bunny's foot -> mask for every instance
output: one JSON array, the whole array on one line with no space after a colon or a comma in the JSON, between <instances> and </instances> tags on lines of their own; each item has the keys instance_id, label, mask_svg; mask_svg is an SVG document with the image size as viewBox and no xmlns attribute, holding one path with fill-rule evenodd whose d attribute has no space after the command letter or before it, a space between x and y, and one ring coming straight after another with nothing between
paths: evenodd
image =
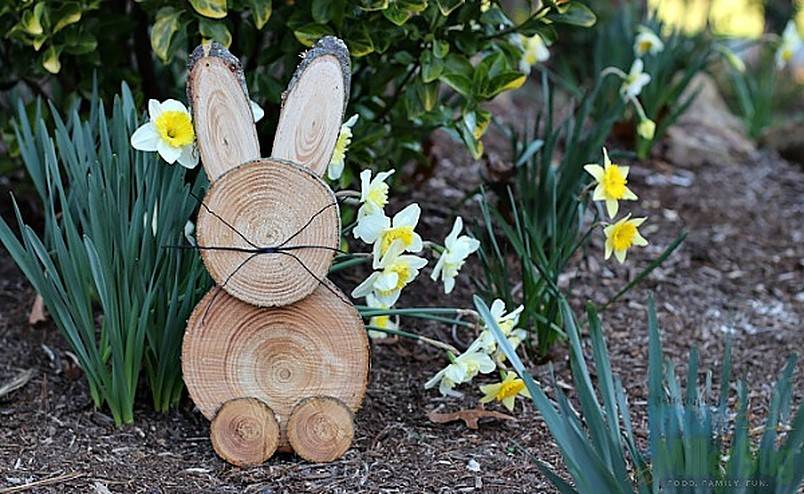
<instances>
[{"instance_id":1,"label":"bunny's foot","mask_svg":"<svg viewBox=\"0 0 804 494\"><path fill-rule=\"evenodd\" d=\"M306 398L296 405L289 418L287 429L288 440L295 453L306 460L319 463L333 461L341 457L350 447L354 434L353 415L349 408L339 399L326 396Z\"/></svg>"},{"instance_id":2,"label":"bunny's foot","mask_svg":"<svg viewBox=\"0 0 804 494\"><path fill-rule=\"evenodd\" d=\"M280 429L272 409L264 402L255 398L237 398L224 403L212 421L210 434L213 448L220 457L231 464L241 467L251 467L259 465L268 460L276 451L279 441Z\"/></svg>"}]
</instances>

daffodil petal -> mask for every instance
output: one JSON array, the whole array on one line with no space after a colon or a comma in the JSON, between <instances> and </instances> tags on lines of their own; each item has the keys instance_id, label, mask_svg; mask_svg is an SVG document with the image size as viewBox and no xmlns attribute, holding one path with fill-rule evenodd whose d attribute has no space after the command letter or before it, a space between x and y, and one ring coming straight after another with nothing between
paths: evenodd
<instances>
[{"instance_id":1,"label":"daffodil petal","mask_svg":"<svg viewBox=\"0 0 804 494\"><path fill-rule=\"evenodd\" d=\"M157 151L157 147L159 142L159 135L153 123L147 122L138 128L130 138L130 143L133 148L140 151L151 152Z\"/></svg>"}]
</instances>

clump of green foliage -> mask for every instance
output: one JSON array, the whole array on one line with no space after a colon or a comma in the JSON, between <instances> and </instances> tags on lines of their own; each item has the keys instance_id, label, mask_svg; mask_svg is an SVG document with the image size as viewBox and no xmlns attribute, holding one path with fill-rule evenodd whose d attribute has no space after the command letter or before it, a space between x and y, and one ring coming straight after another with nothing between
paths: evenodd
<instances>
[{"instance_id":1,"label":"clump of green foliage","mask_svg":"<svg viewBox=\"0 0 804 494\"><path fill-rule=\"evenodd\" d=\"M591 194L588 187L593 178L584 169L584 165L599 161L602 148L615 122L622 117L625 105L620 99L611 104L600 83L583 97L573 113L555 125L554 95L545 73L542 78L544 110L538 113L532 131L522 135L512 128L508 130L511 144L514 176L503 190L497 190L499 198L485 193L480 203L482 219L480 258L483 268L483 278L477 281L480 292L488 299L501 298L510 308L522 303L524 309L520 319L522 326L530 330L539 356L545 356L559 337L565 336L561 328L564 324L559 306L560 299L570 294L558 287L560 274L565 273L574 255L587 244L590 236L603 220L597 208L591 207ZM665 260L683 242L683 234L611 299L610 303L618 299ZM510 262L511 256L517 260L515 269Z\"/></svg>"},{"instance_id":2,"label":"clump of green foliage","mask_svg":"<svg viewBox=\"0 0 804 494\"><path fill-rule=\"evenodd\" d=\"M268 117L261 126L274 128L282 91L298 60L298 54L324 35L333 34L345 40L353 57L351 110L361 115L350 151L350 161L384 168L411 160L426 161L422 142L433 129L449 128L477 158L483 151L481 139L492 116L481 104L523 83L526 76L517 69L522 52L519 36L539 34L549 42L556 40L556 23L586 26L594 24L595 16L579 2L548 2L515 23L498 2L453 0L302 0L294 2L203 0L138 1L103 4L97 1L67 2L42 0L21 2L0 8L0 27L10 31L13 42L0 49L0 59L7 68L5 87L13 87L17 82L30 86L33 92L44 91L35 75L52 73L66 95L79 88L88 89L93 68L101 69L101 96L109 94L124 80L135 85L135 93L162 99L184 92L181 79L188 50L206 38L217 40L242 58L252 94L258 95ZM62 16L63 5L69 5L69 16ZM72 70L60 70L67 62Z\"/></svg>"},{"instance_id":3,"label":"clump of green foliage","mask_svg":"<svg viewBox=\"0 0 804 494\"><path fill-rule=\"evenodd\" d=\"M0 241L42 298L49 313L70 346L86 376L95 406L107 405L117 424L133 422L133 406L141 371L145 371L155 409L165 411L179 401L183 387L179 357L187 316L211 283L196 252L165 247L187 245L183 229L199 205L190 193L199 194L205 180L202 174L188 184L185 167L164 165L154 153L135 152L128 141L138 122L134 99L125 85L121 96L116 98L109 118L97 94L90 101L89 118L83 121L74 107L65 123L54 107L50 107L54 131L49 131L38 103L32 122L20 104L17 136L23 161L43 204L45 227L42 236L26 224L15 204L19 235L0 217Z\"/></svg>"},{"instance_id":4,"label":"clump of green foliage","mask_svg":"<svg viewBox=\"0 0 804 494\"><path fill-rule=\"evenodd\" d=\"M758 444L752 444L748 412L748 393L744 383L738 383L736 414L731 428L729 403L731 363L729 346L724 357L718 397L712 400L712 373L707 373L702 393L699 387L697 352L692 350L689 358L686 393L682 393L672 362L663 360L660 335L653 298L648 305L649 360L648 369L648 415L649 437L648 450L643 452L635 438L626 396L621 380L612 371L600 320L594 307L590 305L587 310L596 381L595 387L571 308L564 299L560 303L570 344L570 361L580 409L576 410L559 386L553 386L556 404L550 400L543 389L526 371L523 364L496 323L482 299L474 297L478 310L517 373L522 378L558 447L575 485L570 485L539 459L533 458L550 482L562 493L589 492L614 493L688 492L705 493L743 492L748 493L795 493L804 479L804 408L791 415L792 390L791 383L797 357L791 356L774 386L768 413Z\"/></svg>"}]
</instances>

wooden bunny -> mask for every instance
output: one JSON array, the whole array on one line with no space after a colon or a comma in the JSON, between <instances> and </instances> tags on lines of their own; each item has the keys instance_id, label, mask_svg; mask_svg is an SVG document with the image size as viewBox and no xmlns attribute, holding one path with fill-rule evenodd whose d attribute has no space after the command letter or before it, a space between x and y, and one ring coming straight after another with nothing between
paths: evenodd
<instances>
[{"instance_id":1,"label":"wooden bunny","mask_svg":"<svg viewBox=\"0 0 804 494\"><path fill-rule=\"evenodd\" d=\"M211 184L200 209L197 224L197 241L204 263L217 285L199 303L189 319L182 350L182 367L188 392L200 411L211 420L211 439L216 452L228 462L242 466L262 464L276 451L293 451L309 461L333 461L349 449L353 434L353 414L363 402L369 369L368 341L363 322L355 307L326 277L340 242L340 214L334 193L320 177L326 170L337 140L349 94L350 64L347 48L338 38L324 37L304 55L283 97L282 109L270 159L262 157L240 62L216 42L199 46L191 56L187 86L200 157Z\"/></svg>"}]
</instances>

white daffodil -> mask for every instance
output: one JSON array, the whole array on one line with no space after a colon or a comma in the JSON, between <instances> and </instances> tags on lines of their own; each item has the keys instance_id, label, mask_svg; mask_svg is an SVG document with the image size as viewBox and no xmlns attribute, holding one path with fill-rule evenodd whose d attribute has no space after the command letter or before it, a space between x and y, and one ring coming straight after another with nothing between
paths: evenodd
<instances>
[{"instance_id":1,"label":"white daffodil","mask_svg":"<svg viewBox=\"0 0 804 494\"><path fill-rule=\"evenodd\" d=\"M781 42L776 52L775 57L776 65L779 70L783 69L801 47L802 45L802 40L798 32L794 21L791 19L787 24L784 30L781 38Z\"/></svg>"},{"instance_id":2,"label":"white daffodil","mask_svg":"<svg viewBox=\"0 0 804 494\"><path fill-rule=\"evenodd\" d=\"M507 338L508 342L514 351L515 351L522 342L524 342L528 335L527 331L523 329L518 328L511 331ZM494 362L503 363L507 358L504 351L500 348L497 348L493 355Z\"/></svg>"},{"instance_id":3,"label":"white daffodil","mask_svg":"<svg viewBox=\"0 0 804 494\"><path fill-rule=\"evenodd\" d=\"M150 216L150 224L152 233L155 238L158 230L158 200L154 204L153 212L149 215L148 212L143 213L143 228L147 228L148 224L149 216Z\"/></svg>"},{"instance_id":4,"label":"white daffodil","mask_svg":"<svg viewBox=\"0 0 804 494\"><path fill-rule=\"evenodd\" d=\"M327 172L329 180L335 180L339 179L343 171L344 167L346 153L351 142L353 134L351 130L359 118L359 114L355 114L342 124Z\"/></svg>"},{"instance_id":5,"label":"white daffodil","mask_svg":"<svg viewBox=\"0 0 804 494\"><path fill-rule=\"evenodd\" d=\"M393 244L375 267L380 270L374 272L352 291L352 297L357 298L367 296L372 293L376 296L379 302L389 306L394 305L398 299L403 288L417 277L420 269L428 263L426 259L412 255L402 255L404 248L402 242L398 241Z\"/></svg>"},{"instance_id":6,"label":"white daffodil","mask_svg":"<svg viewBox=\"0 0 804 494\"><path fill-rule=\"evenodd\" d=\"M171 99L165 101L161 103L151 98L149 102L149 121L138 128L131 137L130 142L133 148L141 151L152 152L156 151L170 165L177 161L183 166L190 169L194 168L198 163L198 154L194 145L195 135L190 113L181 102Z\"/></svg>"},{"instance_id":7,"label":"white daffodil","mask_svg":"<svg viewBox=\"0 0 804 494\"><path fill-rule=\"evenodd\" d=\"M629 99L634 98L640 94L643 87L651 81L651 75L644 73L644 62L640 59L636 59L633 63L629 72L625 77L622 85L620 89L620 93L623 98Z\"/></svg>"},{"instance_id":8,"label":"white daffodil","mask_svg":"<svg viewBox=\"0 0 804 494\"><path fill-rule=\"evenodd\" d=\"M664 44L657 34L650 29L644 26L639 26L637 29L638 33L635 39L634 47L634 51L637 57L641 57L647 53L655 55L661 52L664 48Z\"/></svg>"},{"instance_id":9,"label":"white daffodil","mask_svg":"<svg viewBox=\"0 0 804 494\"><path fill-rule=\"evenodd\" d=\"M394 330L398 329L398 322L392 320L390 315L378 315L370 318L369 322L369 326L378 328ZM376 309L381 309L385 310L391 308L386 304L382 303L373 293L369 293L366 297L366 303L369 308ZM368 334L370 338L386 338L388 333L372 329L368 329Z\"/></svg>"},{"instance_id":10,"label":"white daffodil","mask_svg":"<svg viewBox=\"0 0 804 494\"><path fill-rule=\"evenodd\" d=\"M185 225L183 231L184 229L184 236L188 243L193 246L196 246L195 233L195 226L193 222L188 220Z\"/></svg>"},{"instance_id":11,"label":"white daffodil","mask_svg":"<svg viewBox=\"0 0 804 494\"><path fill-rule=\"evenodd\" d=\"M429 380L425 384L425 389L429 389L438 384L440 393L445 396L463 396L453 390L455 385L465 383L471 381L478 373L487 374L494 371L496 366L492 359L485 353L470 349L458 356L452 363L437 373Z\"/></svg>"},{"instance_id":12,"label":"white daffodil","mask_svg":"<svg viewBox=\"0 0 804 494\"><path fill-rule=\"evenodd\" d=\"M520 35L520 39L523 49L523 54L519 63L519 70L525 74L529 74L533 65L547 61L550 57L550 53L545 42L540 35L536 34L530 37Z\"/></svg>"},{"instance_id":13,"label":"white daffodil","mask_svg":"<svg viewBox=\"0 0 804 494\"><path fill-rule=\"evenodd\" d=\"M431 279L436 282L440 274L444 285L445 294L449 294L454 288L455 284L455 280L467 257L479 249L480 243L478 240L465 235L458 237L463 227L462 219L459 215L456 219L451 231L445 240L444 250L441 254L435 267L431 275Z\"/></svg>"},{"instance_id":14,"label":"white daffodil","mask_svg":"<svg viewBox=\"0 0 804 494\"><path fill-rule=\"evenodd\" d=\"M250 100L249 102L253 117L255 123L259 122L263 118L265 113L263 109L254 101Z\"/></svg>"},{"instance_id":15,"label":"white daffodil","mask_svg":"<svg viewBox=\"0 0 804 494\"><path fill-rule=\"evenodd\" d=\"M358 211L357 225L353 230L354 237L360 239L366 243L374 243L382 230L391 221L384 215L384 208L388 201L389 185L384 181L396 171L379 172L372 180L370 170L365 170L360 174L361 182L361 194L360 201L361 205Z\"/></svg>"},{"instance_id":16,"label":"white daffodil","mask_svg":"<svg viewBox=\"0 0 804 494\"><path fill-rule=\"evenodd\" d=\"M520 305L510 313L506 313L505 303L500 299L495 299L490 308L490 312L504 336L508 337L515 329L519 322L520 315L524 309L524 305ZM488 354L493 354L496 350L497 346L495 337L489 328L485 328L480 335L470 347L476 347L481 349Z\"/></svg>"},{"instance_id":17,"label":"white daffodil","mask_svg":"<svg viewBox=\"0 0 804 494\"><path fill-rule=\"evenodd\" d=\"M409 205L395 215L391 221L386 216L383 220L383 226L379 231L374 243L373 253L375 266L376 269L380 260L388 251L394 243L399 242L404 246L404 251L415 252L421 252L423 245L421 237L414 231L418 223L421 211L421 209L418 204L414 203Z\"/></svg>"}]
</instances>

